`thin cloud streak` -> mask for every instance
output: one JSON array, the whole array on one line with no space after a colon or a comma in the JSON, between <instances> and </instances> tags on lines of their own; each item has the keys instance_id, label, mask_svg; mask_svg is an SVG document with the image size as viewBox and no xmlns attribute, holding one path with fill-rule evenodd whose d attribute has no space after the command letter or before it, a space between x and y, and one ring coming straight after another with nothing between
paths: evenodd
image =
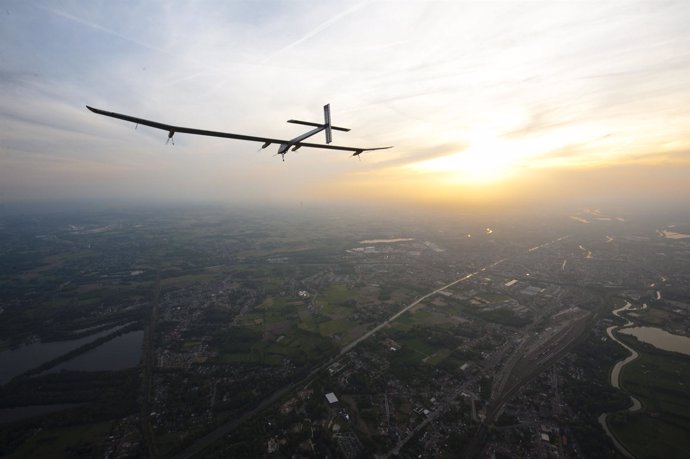
<instances>
[{"instance_id":1,"label":"thin cloud streak","mask_svg":"<svg viewBox=\"0 0 690 459\"><path fill-rule=\"evenodd\" d=\"M108 34L127 42L135 44L141 47L167 55L172 56L173 54L166 50L161 48L121 34L100 24L81 18L63 11L48 7L44 5L35 4L36 7L60 17L64 18L82 25Z\"/></svg>"},{"instance_id":2,"label":"thin cloud streak","mask_svg":"<svg viewBox=\"0 0 690 459\"><path fill-rule=\"evenodd\" d=\"M326 20L304 35L303 36L264 58L261 62L266 62L276 58L278 56L298 46L304 42L324 31L347 16L359 10L367 4L370 3L370 0L364 0Z\"/></svg>"}]
</instances>

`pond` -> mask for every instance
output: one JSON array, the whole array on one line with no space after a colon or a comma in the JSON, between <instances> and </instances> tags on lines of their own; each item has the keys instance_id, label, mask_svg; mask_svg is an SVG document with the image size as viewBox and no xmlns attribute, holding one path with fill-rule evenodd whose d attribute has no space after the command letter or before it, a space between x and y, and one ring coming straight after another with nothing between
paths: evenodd
<instances>
[{"instance_id":1,"label":"pond","mask_svg":"<svg viewBox=\"0 0 690 459\"><path fill-rule=\"evenodd\" d=\"M643 326L641 327L632 327L619 330L620 333L634 336L641 341L652 345L657 348L668 351L681 353L686 355L690 355L690 338L684 336L672 334L660 328Z\"/></svg>"},{"instance_id":2,"label":"pond","mask_svg":"<svg viewBox=\"0 0 690 459\"><path fill-rule=\"evenodd\" d=\"M141 357L144 332L140 330L126 333L106 342L99 346L58 365L45 372L50 373L58 372L62 370L81 371L108 371L134 367L139 364Z\"/></svg>"}]
</instances>

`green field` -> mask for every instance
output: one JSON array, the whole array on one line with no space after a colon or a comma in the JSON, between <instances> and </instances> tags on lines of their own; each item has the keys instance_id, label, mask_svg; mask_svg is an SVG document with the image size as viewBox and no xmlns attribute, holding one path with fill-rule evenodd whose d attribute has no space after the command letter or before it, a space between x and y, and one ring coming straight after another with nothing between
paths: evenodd
<instances>
[{"instance_id":1,"label":"green field","mask_svg":"<svg viewBox=\"0 0 690 459\"><path fill-rule=\"evenodd\" d=\"M690 443L688 431L675 424L665 421L648 413L631 414L620 413L612 415L609 419L609 426L621 443L637 457L644 458L657 458L669 459L676 458L680 459L687 458L687 453L690 449Z\"/></svg>"},{"instance_id":2,"label":"green field","mask_svg":"<svg viewBox=\"0 0 690 459\"><path fill-rule=\"evenodd\" d=\"M210 280L213 274L191 274L185 275L165 278L160 280L161 287L165 288L172 287L178 287L182 286L196 283L203 282Z\"/></svg>"},{"instance_id":3,"label":"green field","mask_svg":"<svg viewBox=\"0 0 690 459\"><path fill-rule=\"evenodd\" d=\"M315 320L311 319L306 319L301 321L298 325L298 328L310 332L319 333L319 325Z\"/></svg>"},{"instance_id":4,"label":"green field","mask_svg":"<svg viewBox=\"0 0 690 459\"><path fill-rule=\"evenodd\" d=\"M625 391L632 394L642 402L643 407L638 413L622 412L612 415L610 419L610 428L626 447L638 457L685 458L690 450L690 358L681 355L660 351L648 345L641 344L635 338L618 335L621 339L640 353L639 358L624 367L621 377L621 385Z\"/></svg>"},{"instance_id":5,"label":"green field","mask_svg":"<svg viewBox=\"0 0 690 459\"><path fill-rule=\"evenodd\" d=\"M403 346L409 348L418 353L422 354L422 358L430 355L436 352L436 348L430 344L426 342L420 337L411 337L398 340Z\"/></svg>"},{"instance_id":6,"label":"green field","mask_svg":"<svg viewBox=\"0 0 690 459\"><path fill-rule=\"evenodd\" d=\"M249 352L247 353L225 353L219 354L215 361L218 363L224 364L247 363L257 362L259 360L256 355Z\"/></svg>"},{"instance_id":7,"label":"green field","mask_svg":"<svg viewBox=\"0 0 690 459\"><path fill-rule=\"evenodd\" d=\"M481 292L476 295L477 297L485 300L491 303L495 303L508 300L510 299L510 297L502 294L499 294L487 292Z\"/></svg>"},{"instance_id":8,"label":"green field","mask_svg":"<svg viewBox=\"0 0 690 459\"><path fill-rule=\"evenodd\" d=\"M270 311L280 311L288 306L289 300L283 297L277 297L269 296L256 308L258 309Z\"/></svg>"},{"instance_id":9,"label":"green field","mask_svg":"<svg viewBox=\"0 0 690 459\"><path fill-rule=\"evenodd\" d=\"M325 301L331 305L335 305L340 304L352 298L352 295L349 291L345 285L340 284L336 284L329 287L324 293L324 297Z\"/></svg>"},{"instance_id":10,"label":"green field","mask_svg":"<svg viewBox=\"0 0 690 459\"><path fill-rule=\"evenodd\" d=\"M318 327L321 336L331 336L335 334L341 333L347 330L352 327L356 326L356 323L345 319L336 319L320 323Z\"/></svg>"},{"instance_id":11,"label":"green field","mask_svg":"<svg viewBox=\"0 0 690 459\"><path fill-rule=\"evenodd\" d=\"M429 365L436 366L448 357L452 352L448 349L440 349L428 358L425 363Z\"/></svg>"},{"instance_id":12,"label":"green field","mask_svg":"<svg viewBox=\"0 0 690 459\"><path fill-rule=\"evenodd\" d=\"M293 325L285 328L280 341L275 338L263 339L260 331L264 326L251 326L234 328L231 334L223 335L216 344L219 351L214 360L218 363L232 364L237 363L255 363L271 365L276 365L282 363L283 359L287 358L301 364L325 358L334 348L327 335L305 329L301 326ZM339 320L326 322L325 330L334 333L348 329L354 324Z\"/></svg>"},{"instance_id":13,"label":"green field","mask_svg":"<svg viewBox=\"0 0 690 459\"><path fill-rule=\"evenodd\" d=\"M423 324L429 321L432 317L432 312L425 310L420 309L420 310L411 311L404 315L409 317L412 321L421 324Z\"/></svg>"},{"instance_id":14,"label":"green field","mask_svg":"<svg viewBox=\"0 0 690 459\"><path fill-rule=\"evenodd\" d=\"M189 350L197 348L201 343L201 341L195 340L191 340L189 341L185 341L182 346L183 351L184 350Z\"/></svg>"},{"instance_id":15,"label":"green field","mask_svg":"<svg viewBox=\"0 0 690 459\"><path fill-rule=\"evenodd\" d=\"M509 326L523 326L530 322L531 318L519 316L509 308L504 307L497 309L484 310L483 306L475 306L463 301L450 303L448 310L449 314L457 316L461 318L476 317L486 321ZM483 297L489 301L495 302L505 300L510 298L502 295L496 295L489 293L483 293L477 296Z\"/></svg>"}]
</instances>

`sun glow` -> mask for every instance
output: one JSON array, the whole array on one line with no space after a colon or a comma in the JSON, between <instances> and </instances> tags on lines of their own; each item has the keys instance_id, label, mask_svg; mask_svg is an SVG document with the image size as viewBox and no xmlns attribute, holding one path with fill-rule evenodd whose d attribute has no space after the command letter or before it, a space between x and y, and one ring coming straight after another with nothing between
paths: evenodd
<instances>
[{"instance_id":1,"label":"sun glow","mask_svg":"<svg viewBox=\"0 0 690 459\"><path fill-rule=\"evenodd\" d=\"M444 175L447 180L453 183L480 184L488 184L498 182L512 176L519 167L518 156L514 145L509 145L514 142L502 141L488 135L476 136L467 149L460 152L433 159L412 164L410 167L417 171Z\"/></svg>"}]
</instances>

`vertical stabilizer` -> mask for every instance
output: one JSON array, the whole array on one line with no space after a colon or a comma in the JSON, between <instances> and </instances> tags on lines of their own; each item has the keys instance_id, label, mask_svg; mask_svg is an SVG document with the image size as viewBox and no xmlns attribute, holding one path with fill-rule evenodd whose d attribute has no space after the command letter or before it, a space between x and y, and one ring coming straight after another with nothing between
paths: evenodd
<instances>
[{"instance_id":1,"label":"vertical stabilizer","mask_svg":"<svg viewBox=\"0 0 690 459\"><path fill-rule=\"evenodd\" d=\"M324 117L325 129L326 143L331 143L332 139L331 123L330 110L330 106L331 105L327 104L324 107Z\"/></svg>"}]
</instances>

